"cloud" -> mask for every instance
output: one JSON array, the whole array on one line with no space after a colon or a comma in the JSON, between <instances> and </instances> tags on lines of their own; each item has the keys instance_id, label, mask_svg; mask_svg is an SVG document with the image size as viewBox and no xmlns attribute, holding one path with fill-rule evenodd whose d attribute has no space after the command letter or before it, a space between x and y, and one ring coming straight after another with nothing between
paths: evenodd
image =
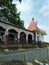
<instances>
[{"instance_id":1,"label":"cloud","mask_svg":"<svg viewBox=\"0 0 49 65\"><path fill-rule=\"evenodd\" d=\"M43 5L39 11L41 13L45 16L48 17L49 15L49 1L47 2Z\"/></svg>"},{"instance_id":2,"label":"cloud","mask_svg":"<svg viewBox=\"0 0 49 65\"><path fill-rule=\"evenodd\" d=\"M21 16L20 14L21 19L22 19L26 22L24 24L26 28L28 27L29 23L31 20L31 18L35 15L31 12L33 12L35 4L34 5L34 1L30 0L22 0L21 5L18 1L16 6L19 12L21 12Z\"/></svg>"},{"instance_id":3,"label":"cloud","mask_svg":"<svg viewBox=\"0 0 49 65\"><path fill-rule=\"evenodd\" d=\"M28 0L24 1L26 0L22 0L21 4L19 3L17 3L17 6L16 6L18 10L18 11L23 12L21 13L27 12L27 13L31 11L31 7L32 9L34 7L33 3L34 4L32 0Z\"/></svg>"}]
</instances>

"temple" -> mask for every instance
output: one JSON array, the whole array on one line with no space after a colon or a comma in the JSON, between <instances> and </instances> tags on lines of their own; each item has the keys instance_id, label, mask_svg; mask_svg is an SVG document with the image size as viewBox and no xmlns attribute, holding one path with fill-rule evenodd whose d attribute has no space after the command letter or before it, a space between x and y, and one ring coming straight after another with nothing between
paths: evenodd
<instances>
[{"instance_id":1,"label":"temple","mask_svg":"<svg viewBox=\"0 0 49 65\"><path fill-rule=\"evenodd\" d=\"M32 31L34 34L34 41L38 42L39 41L45 42L44 41L44 35L46 35L46 32L41 29L37 26L37 24L34 19L35 18L33 18L28 28L28 30Z\"/></svg>"},{"instance_id":2,"label":"temple","mask_svg":"<svg viewBox=\"0 0 49 65\"><path fill-rule=\"evenodd\" d=\"M39 28L38 27L34 19L33 18L29 26L28 25L28 29L22 28L20 28L20 27L13 24L1 21L0 22L0 46L3 45L9 46L10 45L14 46L19 45L24 45L22 46L27 45L32 45L33 47L34 44L38 44L39 40L40 42L44 42L44 35L46 35L46 32L42 30ZM40 44L40 43L39 42L39 44Z\"/></svg>"}]
</instances>

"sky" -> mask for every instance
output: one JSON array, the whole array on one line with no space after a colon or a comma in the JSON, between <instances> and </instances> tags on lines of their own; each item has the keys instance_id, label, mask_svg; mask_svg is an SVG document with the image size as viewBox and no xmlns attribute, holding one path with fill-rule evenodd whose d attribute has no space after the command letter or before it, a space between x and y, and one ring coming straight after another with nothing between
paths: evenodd
<instances>
[{"instance_id":1,"label":"sky","mask_svg":"<svg viewBox=\"0 0 49 65\"><path fill-rule=\"evenodd\" d=\"M24 24L27 29L32 20L33 17L37 23L38 27L45 31L46 31L47 36L46 34L45 36L45 40L43 41L49 42L49 0L22 0L22 2L20 4L18 0L16 0L18 1L14 0L13 3L18 4L16 6L18 10L18 12L21 12L21 15L20 16L23 21L24 19Z\"/></svg>"}]
</instances>

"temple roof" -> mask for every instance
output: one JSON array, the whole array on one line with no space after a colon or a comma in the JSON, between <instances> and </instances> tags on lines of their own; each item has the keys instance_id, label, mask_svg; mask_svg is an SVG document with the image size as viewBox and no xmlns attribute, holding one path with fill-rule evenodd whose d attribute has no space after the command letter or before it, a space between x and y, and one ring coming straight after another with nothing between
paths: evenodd
<instances>
[{"instance_id":1,"label":"temple roof","mask_svg":"<svg viewBox=\"0 0 49 65\"><path fill-rule=\"evenodd\" d=\"M46 32L40 29L37 25L34 19L35 18L33 18L28 28L28 30L36 32L39 32L44 35L46 34Z\"/></svg>"},{"instance_id":2,"label":"temple roof","mask_svg":"<svg viewBox=\"0 0 49 65\"><path fill-rule=\"evenodd\" d=\"M36 24L34 19L33 18L28 28L28 30L33 31L33 30L37 30L38 29L37 24Z\"/></svg>"}]
</instances>

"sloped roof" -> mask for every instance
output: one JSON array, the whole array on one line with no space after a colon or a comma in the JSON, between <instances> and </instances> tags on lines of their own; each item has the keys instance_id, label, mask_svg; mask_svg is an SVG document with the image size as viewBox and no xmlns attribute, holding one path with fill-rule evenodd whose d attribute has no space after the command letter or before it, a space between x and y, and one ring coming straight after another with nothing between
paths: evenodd
<instances>
[{"instance_id":1,"label":"sloped roof","mask_svg":"<svg viewBox=\"0 0 49 65\"><path fill-rule=\"evenodd\" d=\"M36 31L37 33L37 31L45 35L47 35L45 34L47 33L39 28L38 27L34 19L35 18L33 18L28 28L28 30L32 31Z\"/></svg>"},{"instance_id":2,"label":"sloped roof","mask_svg":"<svg viewBox=\"0 0 49 65\"><path fill-rule=\"evenodd\" d=\"M28 30L33 31L33 30L37 30L38 29L37 24L36 24L34 19L33 18L28 28Z\"/></svg>"}]
</instances>

